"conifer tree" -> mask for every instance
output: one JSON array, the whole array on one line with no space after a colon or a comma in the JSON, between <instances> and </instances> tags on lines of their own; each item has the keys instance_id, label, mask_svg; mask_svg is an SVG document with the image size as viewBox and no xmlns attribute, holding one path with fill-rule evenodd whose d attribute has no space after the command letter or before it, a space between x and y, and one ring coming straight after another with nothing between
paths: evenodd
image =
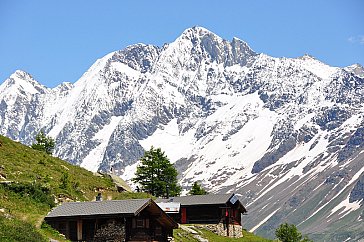
<instances>
[{"instance_id":1,"label":"conifer tree","mask_svg":"<svg viewBox=\"0 0 364 242\"><path fill-rule=\"evenodd\" d=\"M196 182L195 181L189 193L191 195L204 195L208 194L208 192Z\"/></svg>"},{"instance_id":2,"label":"conifer tree","mask_svg":"<svg viewBox=\"0 0 364 242\"><path fill-rule=\"evenodd\" d=\"M137 168L137 170L135 174L135 178L131 179L135 182L140 183L142 191L146 192L158 197L178 196L181 192L181 188L177 182L177 177L178 173L174 166L170 162L164 152L162 152L160 148L154 149L154 147L151 147L150 151L146 151L144 155L141 159L141 164Z\"/></svg>"},{"instance_id":3,"label":"conifer tree","mask_svg":"<svg viewBox=\"0 0 364 242\"><path fill-rule=\"evenodd\" d=\"M53 138L49 136L46 136L43 130L41 130L36 136L36 143L33 143L31 147L34 149L38 150L43 151L50 155L52 154L55 146L55 143Z\"/></svg>"}]
</instances>

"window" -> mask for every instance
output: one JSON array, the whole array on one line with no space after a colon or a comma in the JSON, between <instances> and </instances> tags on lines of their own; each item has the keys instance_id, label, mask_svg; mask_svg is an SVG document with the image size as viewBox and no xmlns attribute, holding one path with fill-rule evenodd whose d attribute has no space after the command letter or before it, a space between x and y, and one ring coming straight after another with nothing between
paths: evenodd
<instances>
[{"instance_id":1,"label":"window","mask_svg":"<svg viewBox=\"0 0 364 242\"><path fill-rule=\"evenodd\" d=\"M136 227L139 228L144 228L145 227L144 223L144 219L137 218L136 221Z\"/></svg>"},{"instance_id":2,"label":"window","mask_svg":"<svg viewBox=\"0 0 364 242\"><path fill-rule=\"evenodd\" d=\"M157 225L155 228L155 235L158 236L162 236L162 227Z\"/></svg>"},{"instance_id":3,"label":"window","mask_svg":"<svg viewBox=\"0 0 364 242\"><path fill-rule=\"evenodd\" d=\"M133 228L149 228L149 219L147 218L137 218L133 219Z\"/></svg>"}]
</instances>

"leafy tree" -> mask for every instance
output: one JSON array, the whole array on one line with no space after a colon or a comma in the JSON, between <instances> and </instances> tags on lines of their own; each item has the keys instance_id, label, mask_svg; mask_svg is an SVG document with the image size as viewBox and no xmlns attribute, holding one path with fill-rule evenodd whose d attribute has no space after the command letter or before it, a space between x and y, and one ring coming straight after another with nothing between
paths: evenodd
<instances>
[{"instance_id":1,"label":"leafy tree","mask_svg":"<svg viewBox=\"0 0 364 242\"><path fill-rule=\"evenodd\" d=\"M177 177L178 173L174 166L172 165L167 157L164 152L162 152L160 148L154 149L153 147L148 151L146 151L144 155L141 159L141 164L137 166L137 170L135 174L135 178L131 179L135 182L138 182L141 186L142 191L146 192L158 197L169 196L177 196L181 193L181 188L177 182Z\"/></svg>"},{"instance_id":2,"label":"leafy tree","mask_svg":"<svg viewBox=\"0 0 364 242\"><path fill-rule=\"evenodd\" d=\"M50 155L52 154L55 146L55 143L53 138L49 136L46 136L43 130L41 130L36 136L36 143L33 143L31 147L34 149L38 150L43 151Z\"/></svg>"},{"instance_id":3,"label":"leafy tree","mask_svg":"<svg viewBox=\"0 0 364 242\"><path fill-rule=\"evenodd\" d=\"M190 191L189 192L190 195L204 195L208 194L208 192L196 182L195 181Z\"/></svg>"},{"instance_id":4,"label":"leafy tree","mask_svg":"<svg viewBox=\"0 0 364 242\"><path fill-rule=\"evenodd\" d=\"M313 240L310 240L307 236L303 237L301 233L294 224L291 224L286 223L282 224L276 229L275 234L278 239L283 242L310 242Z\"/></svg>"}]
</instances>

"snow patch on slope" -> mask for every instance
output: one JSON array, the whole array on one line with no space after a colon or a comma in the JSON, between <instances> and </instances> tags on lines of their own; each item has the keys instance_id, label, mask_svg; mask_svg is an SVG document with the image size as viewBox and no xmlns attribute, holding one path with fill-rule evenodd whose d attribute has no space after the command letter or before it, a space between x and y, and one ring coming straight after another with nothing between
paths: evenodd
<instances>
[{"instance_id":1,"label":"snow patch on slope","mask_svg":"<svg viewBox=\"0 0 364 242\"><path fill-rule=\"evenodd\" d=\"M74 111L82 104L88 103L93 98L95 98L95 94L100 96L103 91L105 98L108 98L107 92L99 80L100 76L100 72L104 69L106 64L115 52L112 52L102 58L98 59L82 76L75 84L73 89L70 92L66 99L59 103L55 104L53 109L46 109L50 112L46 112L45 116L51 116L51 113L55 113L55 108L58 108L57 113L56 111L58 117L57 121L49 133L49 135L53 137L57 137L69 120L74 120L77 114L78 113ZM89 117L93 116L90 112Z\"/></svg>"},{"instance_id":2,"label":"snow patch on slope","mask_svg":"<svg viewBox=\"0 0 364 242\"><path fill-rule=\"evenodd\" d=\"M90 151L88 155L84 158L80 166L88 170L95 172L97 171L104 155L107 146L109 141L110 137L121 120L123 116L115 117L116 116L112 117L109 124L104 126L101 130L96 133L93 139L94 140L100 142L100 144Z\"/></svg>"},{"instance_id":3,"label":"snow patch on slope","mask_svg":"<svg viewBox=\"0 0 364 242\"><path fill-rule=\"evenodd\" d=\"M135 175L136 169L137 171L137 166L142 162L138 161L137 162L131 165L126 166L123 171L121 175L120 176L123 180L128 181L130 181ZM131 187L135 188L136 186L136 184L134 183L128 183Z\"/></svg>"},{"instance_id":4,"label":"snow patch on slope","mask_svg":"<svg viewBox=\"0 0 364 242\"><path fill-rule=\"evenodd\" d=\"M335 196L318 208L316 209L314 213L313 213L306 219L299 224L301 224L308 220L314 216L320 211L328 205L332 201L335 199L345 191L345 189L358 179L360 175L364 172L364 167L362 167L351 179L339 192L337 192ZM334 213L336 211L341 208L344 207L348 206L349 210L350 209L356 208L353 210L357 209L356 206L357 205L347 205L346 200L345 200L342 202L333 209L334 210L336 210L333 212L332 210L330 214ZM335 185L335 187L339 185L339 183ZM349 208L352 206L354 206L353 208Z\"/></svg>"},{"instance_id":5,"label":"snow patch on slope","mask_svg":"<svg viewBox=\"0 0 364 242\"><path fill-rule=\"evenodd\" d=\"M295 148L290 151L276 162L272 167L280 168L285 165L293 162L298 164L293 167L286 173L281 175L278 181L273 178L266 187L266 189L262 189L260 194L250 203L253 203L259 199L279 185L292 178L296 176L302 177L303 176L313 176L313 174L316 174L321 171L320 169L316 170L314 169L309 173L303 174L303 169L318 156L324 152L327 148L328 142L324 137L326 135L316 135L310 142L298 144ZM311 149L312 143L318 142L313 149Z\"/></svg>"},{"instance_id":6,"label":"snow patch on slope","mask_svg":"<svg viewBox=\"0 0 364 242\"><path fill-rule=\"evenodd\" d=\"M115 70L125 74L126 75L130 77L138 78L139 77L141 73L139 71L135 70L127 65L123 63L117 62L112 62L111 65Z\"/></svg>"},{"instance_id":7,"label":"snow patch on slope","mask_svg":"<svg viewBox=\"0 0 364 242\"><path fill-rule=\"evenodd\" d=\"M193 129L189 130L188 132L183 135L180 135L179 128L177 123L177 119L173 119L166 125L162 126L157 130L156 130L152 136L150 136L146 139L140 141L140 143L145 150L149 150L152 146L156 148L162 148L162 149L170 160L173 163L182 157L188 157L193 149L194 148L193 139Z\"/></svg>"},{"instance_id":8,"label":"snow patch on slope","mask_svg":"<svg viewBox=\"0 0 364 242\"><path fill-rule=\"evenodd\" d=\"M341 218L348 214L349 212L354 211L360 208L361 206L361 201L357 201L352 203L349 202L350 193L345 200L344 200L331 210L330 215L337 212L338 210L342 209L339 214L342 214L340 218Z\"/></svg>"},{"instance_id":9,"label":"snow patch on slope","mask_svg":"<svg viewBox=\"0 0 364 242\"><path fill-rule=\"evenodd\" d=\"M277 209L270 214L266 217L258 224L248 231L252 233L257 229L263 224L271 218L279 209L279 208Z\"/></svg>"},{"instance_id":10,"label":"snow patch on slope","mask_svg":"<svg viewBox=\"0 0 364 242\"><path fill-rule=\"evenodd\" d=\"M211 102L219 102L227 104L220 107L213 113L197 123L185 133L181 133L176 119L174 119L164 126L162 126L146 139L139 142L147 151L152 146L159 147L163 150L173 163L182 158L195 160L183 174L184 179L188 180L197 178L206 181L211 180L213 176L224 171L230 171L243 170L243 172L233 172L233 176L224 183L213 186L213 189L218 189L224 186L232 185L238 179L252 175L251 171L255 161L264 155L270 144L272 139L271 134L277 118L275 113L263 107L264 103L260 99L258 93L254 93L245 96L235 95L227 95L223 94L210 96ZM199 132L208 132L214 131L199 139ZM194 153L199 153L201 156L193 158Z\"/></svg>"}]
</instances>

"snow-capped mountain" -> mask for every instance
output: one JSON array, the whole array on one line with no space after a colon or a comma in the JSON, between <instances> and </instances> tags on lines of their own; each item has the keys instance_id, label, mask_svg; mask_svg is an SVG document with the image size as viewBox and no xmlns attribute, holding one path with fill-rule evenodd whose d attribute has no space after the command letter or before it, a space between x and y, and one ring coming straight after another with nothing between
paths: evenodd
<instances>
[{"instance_id":1,"label":"snow-capped mountain","mask_svg":"<svg viewBox=\"0 0 364 242\"><path fill-rule=\"evenodd\" d=\"M245 228L270 237L279 223L286 222L298 224L302 231L321 241L355 241L364 237L364 80L364 68L358 64L343 68L331 67L308 55L297 58L276 58L254 52L244 41L236 38L229 42L200 26L185 30L174 42L161 47L139 44L111 53L100 59L74 84L66 83L52 89L44 87L23 71L17 71L0 86L0 133L26 144L32 143L37 132L41 129L57 140L55 155L93 171L108 170L112 166L127 180L133 176L138 160L150 146L161 147L179 170L181 186L188 189L195 180L212 192L234 191L240 194L250 213L243 218Z\"/></svg>"}]
</instances>

